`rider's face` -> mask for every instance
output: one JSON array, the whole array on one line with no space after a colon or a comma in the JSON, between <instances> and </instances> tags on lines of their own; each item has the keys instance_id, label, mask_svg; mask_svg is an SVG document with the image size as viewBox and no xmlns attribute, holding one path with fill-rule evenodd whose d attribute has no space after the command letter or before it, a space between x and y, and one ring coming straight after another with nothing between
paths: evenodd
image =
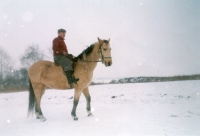
<instances>
[{"instance_id":1,"label":"rider's face","mask_svg":"<svg viewBox=\"0 0 200 136\"><path fill-rule=\"evenodd\" d=\"M65 38L65 34L67 34L65 32L61 32L57 34L61 37L64 38Z\"/></svg>"}]
</instances>

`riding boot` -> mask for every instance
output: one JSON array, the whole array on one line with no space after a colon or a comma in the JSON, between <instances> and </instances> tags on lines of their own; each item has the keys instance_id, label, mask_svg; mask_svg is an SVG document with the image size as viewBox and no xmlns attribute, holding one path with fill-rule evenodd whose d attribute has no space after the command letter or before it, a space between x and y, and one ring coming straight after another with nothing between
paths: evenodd
<instances>
[{"instance_id":1,"label":"riding boot","mask_svg":"<svg viewBox=\"0 0 200 136\"><path fill-rule=\"evenodd\" d=\"M65 71L68 81L68 84L72 84L73 83L77 84L77 83L79 80L79 78L75 78L72 74L73 74L73 71Z\"/></svg>"}]
</instances>

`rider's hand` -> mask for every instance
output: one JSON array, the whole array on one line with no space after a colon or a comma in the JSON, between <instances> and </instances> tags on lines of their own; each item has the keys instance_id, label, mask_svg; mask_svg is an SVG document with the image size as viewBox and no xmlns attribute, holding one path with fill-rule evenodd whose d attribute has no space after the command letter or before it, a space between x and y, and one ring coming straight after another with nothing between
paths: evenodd
<instances>
[{"instance_id":1,"label":"rider's hand","mask_svg":"<svg viewBox=\"0 0 200 136\"><path fill-rule=\"evenodd\" d=\"M71 59L75 58L74 57L72 54L68 54L67 57L69 57Z\"/></svg>"},{"instance_id":2,"label":"rider's hand","mask_svg":"<svg viewBox=\"0 0 200 136\"><path fill-rule=\"evenodd\" d=\"M68 54L64 51L63 50L63 55L67 56L66 55Z\"/></svg>"}]
</instances>

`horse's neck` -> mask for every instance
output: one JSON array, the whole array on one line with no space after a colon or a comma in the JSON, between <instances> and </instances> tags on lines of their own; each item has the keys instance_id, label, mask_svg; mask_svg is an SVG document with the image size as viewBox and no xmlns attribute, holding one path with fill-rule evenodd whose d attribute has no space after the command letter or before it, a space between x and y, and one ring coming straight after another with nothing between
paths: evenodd
<instances>
[{"instance_id":1,"label":"horse's neck","mask_svg":"<svg viewBox=\"0 0 200 136\"><path fill-rule=\"evenodd\" d=\"M99 46L100 46L98 42L94 44L94 48L91 54L87 56L86 60L89 61L98 61L100 57L98 52L99 50ZM94 70L96 68L97 62L84 62L86 63L85 67L87 67L89 69Z\"/></svg>"},{"instance_id":2,"label":"horse's neck","mask_svg":"<svg viewBox=\"0 0 200 136\"><path fill-rule=\"evenodd\" d=\"M98 51L99 53L99 46L100 46L98 42L94 44L94 48L92 52L88 57L89 60L94 61L98 61L100 57Z\"/></svg>"}]
</instances>

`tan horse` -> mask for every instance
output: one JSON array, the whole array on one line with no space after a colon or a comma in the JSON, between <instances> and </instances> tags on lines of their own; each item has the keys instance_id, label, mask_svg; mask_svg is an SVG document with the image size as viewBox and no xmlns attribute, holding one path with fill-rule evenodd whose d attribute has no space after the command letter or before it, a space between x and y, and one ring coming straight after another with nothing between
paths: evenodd
<instances>
[{"instance_id":1,"label":"tan horse","mask_svg":"<svg viewBox=\"0 0 200 136\"><path fill-rule=\"evenodd\" d=\"M75 121L79 119L76 115L76 110L79 100L82 91L87 101L86 111L87 109L88 116L92 115L90 103L91 99L89 92L88 86L89 86L92 80L93 74L94 69L96 68L97 62L102 61L105 65L106 66L111 66L112 62L111 53L110 43L110 39L108 40L102 40L98 38L98 42L95 43L90 46L81 53L77 58L78 60L75 66L74 71L74 76L79 79L77 85L73 85L73 86L75 90L73 106L71 114ZM41 99L47 87L57 89L71 89L69 85L65 74L64 73L63 68L60 66L55 66L53 62L43 60L41 61L36 62L29 68L28 73L30 79L29 98L29 102L28 115L33 112L35 106L35 112L37 119L41 119L41 121L45 121L46 120L44 116L43 115L40 105Z\"/></svg>"}]
</instances>

